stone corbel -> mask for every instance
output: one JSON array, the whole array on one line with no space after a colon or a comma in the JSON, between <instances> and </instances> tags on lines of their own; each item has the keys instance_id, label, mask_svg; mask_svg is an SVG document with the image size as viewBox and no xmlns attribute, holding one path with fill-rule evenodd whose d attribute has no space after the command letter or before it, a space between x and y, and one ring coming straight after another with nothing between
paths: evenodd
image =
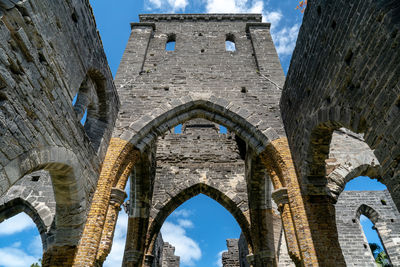
<instances>
[{"instance_id":1,"label":"stone corbel","mask_svg":"<svg viewBox=\"0 0 400 267\"><path fill-rule=\"evenodd\" d=\"M124 201L127 196L126 192L125 191L118 188L112 188L111 191L110 201L110 205L111 205L117 208L120 208L121 205Z\"/></svg>"},{"instance_id":2,"label":"stone corbel","mask_svg":"<svg viewBox=\"0 0 400 267\"><path fill-rule=\"evenodd\" d=\"M275 190L272 193L272 198L277 205L280 212L281 212L284 205L289 203L287 189L286 187L282 187L282 188Z\"/></svg>"}]
</instances>

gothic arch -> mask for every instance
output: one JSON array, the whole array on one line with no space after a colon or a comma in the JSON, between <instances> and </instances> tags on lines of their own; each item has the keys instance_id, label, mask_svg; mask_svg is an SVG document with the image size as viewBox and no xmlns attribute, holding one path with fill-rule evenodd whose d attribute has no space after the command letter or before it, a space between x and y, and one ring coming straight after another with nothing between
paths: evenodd
<instances>
[{"instance_id":1,"label":"gothic arch","mask_svg":"<svg viewBox=\"0 0 400 267\"><path fill-rule=\"evenodd\" d=\"M46 251L47 247L48 230L49 226L45 224L43 216L40 212L27 201L21 198L16 198L9 201L0 206L0 223L22 212L26 213L33 221L35 224L41 237L43 251Z\"/></svg>"},{"instance_id":2,"label":"gothic arch","mask_svg":"<svg viewBox=\"0 0 400 267\"><path fill-rule=\"evenodd\" d=\"M169 215L178 207L191 198L200 194L204 194L217 202L230 212L241 228L249 245L249 248L252 249L252 243L250 233L249 215L244 213L233 200L217 189L211 186L201 183L200 183L183 190L175 196L158 211L156 217L151 222L149 226L146 249L147 253L152 253L154 244L162 225Z\"/></svg>"},{"instance_id":3,"label":"gothic arch","mask_svg":"<svg viewBox=\"0 0 400 267\"><path fill-rule=\"evenodd\" d=\"M27 174L40 170L47 170L51 177L56 203L56 223L57 232L55 238L55 243L60 242L65 245L75 246L78 243L78 237L85 219L85 208L86 206L83 179L79 179L80 176L84 176L88 172L80 170L79 166L79 162L76 156L72 151L59 147L47 147L40 149L34 149L18 157L5 166L3 173L13 184ZM58 237L59 233L60 239Z\"/></svg>"},{"instance_id":4,"label":"gothic arch","mask_svg":"<svg viewBox=\"0 0 400 267\"><path fill-rule=\"evenodd\" d=\"M268 126L268 122L259 121L256 127L248 120L251 114L247 110L241 109L234 104L225 99L210 96L209 99L203 100L202 99L196 100L191 99L187 102L187 98L178 99L174 102L168 103L168 110L156 109L152 113L144 115L142 118L134 122L130 125L130 129L121 135L122 139L127 140L142 152L148 144L149 144L165 132L175 126L181 123L194 118L203 118L222 125L234 132L241 138L257 153L261 153L269 142L279 138L275 130ZM180 103L174 105L171 103ZM236 110L237 112L231 111Z\"/></svg>"},{"instance_id":5,"label":"gothic arch","mask_svg":"<svg viewBox=\"0 0 400 267\"><path fill-rule=\"evenodd\" d=\"M363 205L360 205L356 212L356 214L355 218L358 220L359 220L361 215L363 215L370 219L373 224L376 224L379 220L380 217L378 212L376 210L369 206L365 204L361 204Z\"/></svg>"}]
</instances>

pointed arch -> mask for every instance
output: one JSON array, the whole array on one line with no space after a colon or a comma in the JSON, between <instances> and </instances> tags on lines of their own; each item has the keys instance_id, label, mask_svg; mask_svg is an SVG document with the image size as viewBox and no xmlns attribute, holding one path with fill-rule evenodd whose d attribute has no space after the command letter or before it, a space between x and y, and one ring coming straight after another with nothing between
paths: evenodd
<instances>
[{"instance_id":1,"label":"pointed arch","mask_svg":"<svg viewBox=\"0 0 400 267\"><path fill-rule=\"evenodd\" d=\"M155 217L150 223L148 232L149 234L146 243L147 243L146 248L148 253L151 253L153 250L154 243L163 224L169 215L178 207L191 198L196 196L200 194L204 194L217 202L230 212L235 219L239 225L248 243L250 248L252 248L252 242L250 234L250 227L248 215L243 212L237 205L233 200L217 189L211 186L207 185L203 183L199 183L183 190L175 196L166 204L161 208Z\"/></svg>"},{"instance_id":2,"label":"pointed arch","mask_svg":"<svg viewBox=\"0 0 400 267\"><path fill-rule=\"evenodd\" d=\"M0 223L10 218L15 216L20 213L23 212L29 216L35 224L41 237L43 251L47 250L47 241L48 235L47 231L50 226L45 224L43 216L40 212L27 201L23 199L18 197L7 202L0 206Z\"/></svg>"},{"instance_id":3,"label":"pointed arch","mask_svg":"<svg viewBox=\"0 0 400 267\"><path fill-rule=\"evenodd\" d=\"M363 215L367 217L373 224L376 224L379 220L380 216L378 212L374 209L368 205L364 204L360 205L356 212L356 216L355 217L358 221L361 215Z\"/></svg>"}]
</instances>

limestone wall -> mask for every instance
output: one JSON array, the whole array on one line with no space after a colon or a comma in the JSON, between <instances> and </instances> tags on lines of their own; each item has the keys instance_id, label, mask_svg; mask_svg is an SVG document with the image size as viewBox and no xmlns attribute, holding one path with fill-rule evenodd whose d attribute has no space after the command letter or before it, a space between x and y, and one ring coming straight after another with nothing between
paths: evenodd
<instances>
[{"instance_id":1,"label":"limestone wall","mask_svg":"<svg viewBox=\"0 0 400 267\"><path fill-rule=\"evenodd\" d=\"M400 265L400 215L388 191L343 191L340 195L336 204L336 221L341 248L346 261L347 266L376 266L366 238L363 232L360 222L360 214L368 217L374 224L385 249L394 267Z\"/></svg>"},{"instance_id":2,"label":"limestone wall","mask_svg":"<svg viewBox=\"0 0 400 267\"><path fill-rule=\"evenodd\" d=\"M241 14L201 15L197 14L177 15L159 15L140 15L140 23L132 23L132 33L116 76L115 82L121 101L121 112L113 136L128 140L141 148L157 135L166 131L180 122L196 117L204 117L233 128L238 127L245 129L238 132L250 140L250 146L265 146L262 140L278 138L284 134L279 114L278 104L284 77L270 34L269 24L261 23L261 16L256 14ZM225 51L225 41L228 36L232 37L236 45L236 52ZM165 51L167 40L176 40L175 51ZM254 132L254 137L244 131Z\"/></svg>"},{"instance_id":3,"label":"limestone wall","mask_svg":"<svg viewBox=\"0 0 400 267\"><path fill-rule=\"evenodd\" d=\"M397 206L400 207L400 190L398 185L400 147L397 141L400 136L400 128L397 119L400 113L399 105L400 85L399 81L400 61L399 7L396 0L381 1L363 0L341 2L315 0L308 3L284 87L280 104L282 117L296 167L304 182L312 183L312 178L324 177L324 161L328 153L331 133L342 126L356 133L362 133L364 139L382 165L383 181L387 186Z\"/></svg>"},{"instance_id":4,"label":"limestone wall","mask_svg":"<svg viewBox=\"0 0 400 267\"><path fill-rule=\"evenodd\" d=\"M54 199L57 204L55 208L56 215L54 238L47 248L63 246L67 249L74 248L79 240L92 195L96 186L102 160L105 154L118 109L118 100L112 78L97 30L89 2L85 0L64 1L60 0L35 0L17 1L1 0L0 5L0 196L2 196L14 185L13 192L20 194L22 198L30 203L38 201L46 204L50 217L45 216L46 226L54 215ZM30 182L21 185L23 177L39 170L47 170L52 180L37 191L37 186ZM87 118L85 126L81 125L80 120L87 109ZM77 103L73 107L72 102L77 94ZM52 184L54 194L48 190ZM72 259L64 259L66 265ZM57 256L52 264L57 265ZM5 198L15 194L10 192ZM35 195L27 196L28 191Z\"/></svg>"}]
</instances>

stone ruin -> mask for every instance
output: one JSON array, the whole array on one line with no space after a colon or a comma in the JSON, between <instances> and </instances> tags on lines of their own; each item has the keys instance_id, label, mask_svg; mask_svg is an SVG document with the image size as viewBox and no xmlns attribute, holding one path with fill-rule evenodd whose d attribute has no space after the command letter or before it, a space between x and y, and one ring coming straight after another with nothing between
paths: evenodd
<instances>
[{"instance_id":1,"label":"stone ruin","mask_svg":"<svg viewBox=\"0 0 400 267\"><path fill-rule=\"evenodd\" d=\"M222 256L224 266L374 266L374 260L360 225L360 216L364 215L374 223L392 265L400 266L400 185L400 125L398 121L400 114L400 7L397 0L309 1L286 79L283 73L270 33L270 24L262 22L261 14L140 14L140 22L131 23L131 35L114 81L110 71L89 1L85 0L0 0L0 222L24 211L37 225L43 244L43 266L101 266L110 252L118 214L126 198L125 186L130 183L129 205L125 204L129 219L123 266L180 266L172 245L162 242L160 227L173 210L193 196L204 194L217 201L233 215L242 230L240 240L227 240L228 250ZM376 178L387 186L388 191L376 192L342 191L349 180L361 175ZM236 51L225 51L225 41L234 42ZM168 42L175 42L175 51L164 50ZM181 134L173 134L173 127L183 124ZM228 129L227 134L218 132L220 124Z\"/></svg>"}]
</instances>

